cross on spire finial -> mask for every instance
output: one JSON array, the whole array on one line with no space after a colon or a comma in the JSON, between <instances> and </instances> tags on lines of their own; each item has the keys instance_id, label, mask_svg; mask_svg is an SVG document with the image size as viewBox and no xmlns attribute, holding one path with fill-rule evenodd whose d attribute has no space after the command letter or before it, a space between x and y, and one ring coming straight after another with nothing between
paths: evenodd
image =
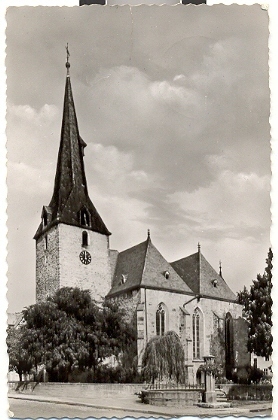
<instances>
[{"instance_id":1,"label":"cross on spire finial","mask_svg":"<svg viewBox=\"0 0 278 420\"><path fill-rule=\"evenodd\" d=\"M69 76L69 70L70 66L69 59L70 55L68 47L68 42L65 48L66 48L67 59L66 64L67 72L67 76Z\"/></svg>"},{"instance_id":2,"label":"cross on spire finial","mask_svg":"<svg viewBox=\"0 0 278 420\"><path fill-rule=\"evenodd\" d=\"M219 264L219 274L221 278L222 276L222 263L220 259Z\"/></svg>"},{"instance_id":3,"label":"cross on spire finial","mask_svg":"<svg viewBox=\"0 0 278 420\"><path fill-rule=\"evenodd\" d=\"M200 252L201 248L201 246L199 242L198 243L198 252Z\"/></svg>"},{"instance_id":4,"label":"cross on spire finial","mask_svg":"<svg viewBox=\"0 0 278 420\"><path fill-rule=\"evenodd\" d=\"M147 234L148 238L150 238L150 229L148 229Z\"/></svg>"}]
</instances>

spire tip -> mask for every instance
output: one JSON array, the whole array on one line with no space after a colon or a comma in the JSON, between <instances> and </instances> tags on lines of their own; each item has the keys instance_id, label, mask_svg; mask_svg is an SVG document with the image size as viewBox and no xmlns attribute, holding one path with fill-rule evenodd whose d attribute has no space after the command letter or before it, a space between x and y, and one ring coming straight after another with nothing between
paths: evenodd
<instances>
[{"instance_id":1,"label":"spire tip","mask_svg":"<svg viewBox=\"0 0 278 420\"><path fill-rule=\"evenodd\" d=\"M67 73L68 78L69 76L69 72L70 66L69 59L70 55L68 47L68 42L65 48L66 48L67 59L66 63Z\"/></svg>"}]
</instances>

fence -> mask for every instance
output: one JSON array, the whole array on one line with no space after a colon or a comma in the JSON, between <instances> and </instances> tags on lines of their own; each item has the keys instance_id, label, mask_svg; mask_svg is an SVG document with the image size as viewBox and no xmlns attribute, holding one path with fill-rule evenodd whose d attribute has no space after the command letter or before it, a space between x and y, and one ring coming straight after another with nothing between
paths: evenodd
<instances>
[{"instance_id":1,"label":"fence","mask_svg":"<svg viewBox=\"0 0 278 420\"><path fill-rule=\"evenodd\" d=\"M200 384L195 384L183 383L185 384L176 383L170 382L172 383L162 383L158 382L156 383L147 385L144 389L153 390L202 390L206 387L204 383Z\"/></svg>"}]
</instances>

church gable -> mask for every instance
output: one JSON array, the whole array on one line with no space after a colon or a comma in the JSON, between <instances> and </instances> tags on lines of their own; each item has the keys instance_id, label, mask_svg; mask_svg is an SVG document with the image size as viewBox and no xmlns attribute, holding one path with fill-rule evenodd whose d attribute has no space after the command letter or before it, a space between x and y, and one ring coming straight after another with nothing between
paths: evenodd
<instances>
[{"instance_id":1,"label":"church gable","mask_svg":"<svg viewBox=\"0 0 278 420\"><path fill-rule=\"evenodd\" d=\"M147 240L146 242L141 243L118 254L114 277L112 283L112 287L108 295L109 296L115 293L127 291L125 290L129 289L133 289L140 286L141 283L144 266L147 248Z\"/></svg>"},{"instance_id":2,"label":"church gable","mask_svg":"<svg viewBox=\"0 0 278 420\"><path fill-rule=\"evenodd\" d=\"M157 288L161 290L167 290L188 293L193 295L193 292L173 268L165 259L155 247L150 240L150 242L147 250L143 275L141 284L150 288Z\"/></svg>"},{"instance_id":3,"label":"church gable","mask_svg":"<svg viewBox=\"0 0 278 420\"><path fill-rule=\"evenodd\" d=\"M171 263L172 266L177 272L183 280L195 293L209 297L227 300L235 301L236 297L225 281L214 269L208 262L199 250L198 252L180 260Z\"/></svg>"},{"instance_id":4,"label":"church gable","mask_svg":"<svg viewBox=\"0 0 278 420\"><path fill-rule=\"evenodd\" d=\"M116 267L111 290L108 295L108 298L115 294L125 293L129 290L139 288L140 286L162 290L175 291L181 293L193 294L193 292L172 267L164 258L154 246L151 241L149 235L146 241L122 252L118 255Z\"/></svg>"},{"instance_id":5,"label":"church gable","mask_svg":"<svg viewBox=\"0 0 278 420\"><path fill-rule=\"evenodd\" d=\"M199 255L200 254L196 253L177 261L171 263L171 265L187 285L193 290L195 294L199 294L200 293L199 288L200 284L199 283L199 266L198 262L199 258Z\"/></svg>"},{"instance_id":6,"label":"church gable","mask_svg":"<svg viewBox=\"0 0 278 420\"><path fill-rule=\"evenodd\" d=\"M227 300L236 300L236 297L225 281L213 268L204 257L201 253L200 264L200 294L211 297L220 298Z\"/></svg>"}]
</instances>

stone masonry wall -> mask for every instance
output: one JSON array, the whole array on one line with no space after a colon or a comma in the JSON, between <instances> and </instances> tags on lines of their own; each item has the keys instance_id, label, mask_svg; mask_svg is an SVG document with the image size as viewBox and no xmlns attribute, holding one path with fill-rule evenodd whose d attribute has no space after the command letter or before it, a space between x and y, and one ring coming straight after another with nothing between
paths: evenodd
<instances>
[{"instance_id":1,"label":"stone masonry wall","mask_svg":"<svg viewBox=\"0 0 278 420\"><path fill-rule=\"evenodd\" d=\"M111 287L111 272L109 259L108 242L108 237L92 231L73 226L62 224L55 226L37 240L36 247L36 300L39 301L45 300L47 296L54 294L58 288L65 287L78 287L82 289L89 289L93 298L97 300L103 298L107 294ZM92 260L90 264L86 265L81 262L79 257L81 250L87 250L91 255ZM82 232L86 230L89 240L87 246L82 246ZM47 250L46 247L46 236L47 238Z\"/></svg>"},{"instance_id":2,"label":"stone masonry wall","mask_svg":"<svg viewBox=\"0 0 278 420\"><path fill-rule=\"evenodd\" d=\"M215 345L212 341L217 339L215 332L215 315L222 320L224 320L226 313L230 312L233 318L241 317L242 309L241 305L234 303L211 299L201 298L199 302L195 299L190 302L192 296L168 292L169 291L146 290L146 294L147 330L147 335L145 338L145 343L156 335L156 311L159 303L163 303L166 307L166 331L172 330L176 332L180 335L181 309L183 307L189 315L185 315L182 321L184 324L183 328L185 336L182 343L186 343L185 353L188 365L193 365L193 373L195 374L200 364L203 363L203 357L211 353L212 349L212 344ZM195 308L199 308L201 314L201 360L193 360L192 341L193 336L192 331L192 315ZM218 346L221 346L220 341Z\"/></svg>"},{"instance_id":3,"label":"stone masonry wall","mask_svg":"<svg viewBox=\"0 0 278 420\"><path fill-rule=\"evenodd\" d=\"M36 245L36 302L45 300L48 296L54 294L59 287L59 237L58 226L54 226L45 234L38 239ZM47 242L47 250L46 247L46 240Z\"/></svg>"},{"instance_id":4,"label":"stone masonry wall","mask_svg":"<svg viewBox=\"0 0 278 420\"><path fill-rule=\"evenodd\" d=\"M73 226L63 224L59 224L59 257L60 287L78 287L82 289L89 289L93 298L97 300L104 298L111 287L111 273L109 257L108 242L108 237L104 235L88 230ZM79 257L81 250L87 250L91 255L91 263L86 265L81 262ZM82 234L85 230L88 234L88 246L82 246Z\"/></svg>"}]
</instances>

